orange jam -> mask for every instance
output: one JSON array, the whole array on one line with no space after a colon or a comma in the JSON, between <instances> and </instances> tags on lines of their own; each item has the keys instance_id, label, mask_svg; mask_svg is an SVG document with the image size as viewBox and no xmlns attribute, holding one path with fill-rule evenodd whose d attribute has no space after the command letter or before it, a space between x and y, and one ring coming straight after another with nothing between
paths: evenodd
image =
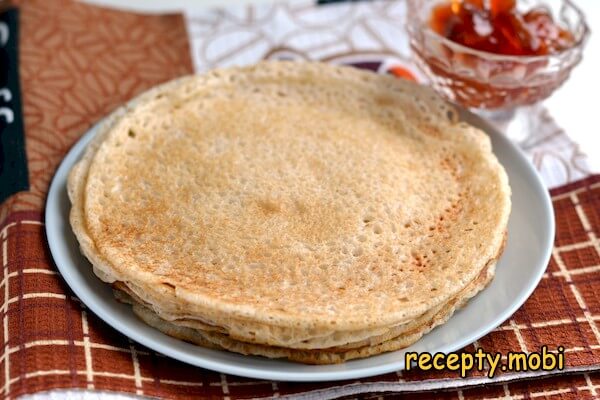
<instances>
[{"instance_id":1,"label":"orange jam","mask_svg":"<svg viewBox=\"0 0 600 400\"><path fill-rule=\"evenodd\" d=\"M528 56L553 54L566 49L574 44L574 38L571 33L560 26L553 18L549 10L544 7L537 7L523 13L517 10L516 0L451 0L450 2L438 5L432 11L429 23L432 30L450 40L473 49L498 54Z\"/></svg>"}]
</instances>

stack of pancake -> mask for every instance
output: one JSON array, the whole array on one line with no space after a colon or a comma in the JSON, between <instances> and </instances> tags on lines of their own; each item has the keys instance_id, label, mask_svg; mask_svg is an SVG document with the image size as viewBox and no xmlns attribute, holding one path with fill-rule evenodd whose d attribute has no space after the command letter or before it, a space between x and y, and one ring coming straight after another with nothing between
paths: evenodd
<instances>
[{"instance_id":1,"label":"stack of pancake","mask_svg":"<svg viewBox=\"0 0 600 400\"><path fill-rule=\"evenodd\" d=\"M110 116L70 175L68 189L72 204L71 225L98 278L113 285L116 298L131 305L140 319L169 335L210 348L316 364L336 363L404 348L450 317L454 311L489 283L503 248L510 206L510 190L505 172L493 154L488 136L459 120L455 110L427 88L398 79L350 68L314 63L264 62L251 67L216 70L203 75L186 77L150 90Z\"/></svg>"}]
</instances>

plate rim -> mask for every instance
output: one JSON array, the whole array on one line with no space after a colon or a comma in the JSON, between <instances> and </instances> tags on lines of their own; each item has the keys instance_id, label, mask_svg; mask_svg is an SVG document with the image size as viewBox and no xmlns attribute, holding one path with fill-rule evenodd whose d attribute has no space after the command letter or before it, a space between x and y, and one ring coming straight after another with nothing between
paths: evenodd
<instances>
[{"instance_id":1,"label":"plate rim","mask_svg":"<svg viewBox=\"0 0 600 400\"><path fill-rule=\"evenodd\" d=\"M189 354L184 351L170 347L168 341L177 340L147 326L160 335L158 340L139 332L92 300L85 292L86 288L80 286L74 277L70 275L68 267L58 262L60 250L59 242L62 238L52 232L60 217L60 204L61 190L65 189L60 181L66 182L66 177L73 164L80 158L82 153L107 118L121 110L119 108L91 126L73 145L65 155L55 172L50 184L44 211L44 227L51 255L60 275L82 303L98 317L117 331L138 343L171 358L202 368L248 378L295 382L311 382L334 381L364 378L405 369L404 359L367 367L335 371L318 371L318 366L313 366L306 371L293 372L272 370L268 371L254 369L250 366L241 366L226 361L212 360L200 355ZM517 298L482 329L476 330L456 342L436 348L437 352L448 353L461 349L486 335L513 315L531 295L539 283L547 267L552 253L555 234L555 218L549 189L545 186L539 173L529 161L522 150L501 132L484 119L469 111L454 105L460 115L460 120L467 121L486 133L489 138L493 137L514 152L521 163L525 166L535 185L534 191L541 194L543 201L542 205L549 229L545 238L543 256L538 260L533 277L523 288L521 295ZM485 289L478 295L485 295ZM399 350L387 354L403 351Z\"/></svg>"}]
</instances>

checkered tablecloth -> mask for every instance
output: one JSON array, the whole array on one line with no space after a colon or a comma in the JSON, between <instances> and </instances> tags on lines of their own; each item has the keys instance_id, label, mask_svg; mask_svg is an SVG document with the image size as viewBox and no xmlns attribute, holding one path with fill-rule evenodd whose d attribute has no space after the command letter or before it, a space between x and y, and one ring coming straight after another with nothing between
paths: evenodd
<instances>
[{"instance_id":1,"label":"checkered tablecloth","mask_svg":"<svg viewBox=\"0 0 600 400\"><path fill-rule=\"evenodd\" d=\"M527 143L525 150L549 184L556 214L557 235L551 262L535 293L507 322L465 350L481 347L487 351L538 351L542 345L566 347L566 370L528 373L501 373L490 381L483 370L461 379L453 372L410 371L345 382L307 384L261 381L224 375L180 363L137 345L99 320L68 289L53 264L45 240L42 212L49 183L57 165L73 143L93 124L123 102L154 85L184 74L220 65L253 62L261 58L315 58L387 72L400 65L423 79L412 67L401 39L388 43L389 36L402 34L395 29L402 17L401 2L361 3L317 7L282 4L275 6L238 7L225 10L196 12L185 15L139 15L57 0L14 1L20 12L19 66L30 190L14 195L0 205L0 244L2 268L0 274L0 397L10 398L57 389L71 389L173 398L230 399L291 396L318 399L344 396L393 397L402 392L402 399L557 398L597 398L600 390L600 175L592 175L582 151L546 116L547 129ZM48 398L63 399L66 392L56 392ZM342 21L332 29L331 19ZM320 36L310 36L310 31L318 31Z\"/></svg>"}]
</instances>

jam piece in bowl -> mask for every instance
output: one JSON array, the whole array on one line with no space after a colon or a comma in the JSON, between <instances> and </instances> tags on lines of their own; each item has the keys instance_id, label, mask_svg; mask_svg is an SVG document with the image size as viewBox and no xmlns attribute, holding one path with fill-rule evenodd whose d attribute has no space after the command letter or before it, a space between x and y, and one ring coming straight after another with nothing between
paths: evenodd
<instances>
[{"instance_id":1,"label":"jam piece in bowl","mask_svg":"<svg viewBox=\"0 0 600 400\"><path fill-rule=\"evenodd\" d=\"M439 93L450 100L472 109L509 110L521 106L530 105L546 98L567 79L571 71L581 60L583 47L589 32L582 12L568 0L408 0L408 27L411 37L411 47L419 65Z\"/></svg>"}]
</instances>

